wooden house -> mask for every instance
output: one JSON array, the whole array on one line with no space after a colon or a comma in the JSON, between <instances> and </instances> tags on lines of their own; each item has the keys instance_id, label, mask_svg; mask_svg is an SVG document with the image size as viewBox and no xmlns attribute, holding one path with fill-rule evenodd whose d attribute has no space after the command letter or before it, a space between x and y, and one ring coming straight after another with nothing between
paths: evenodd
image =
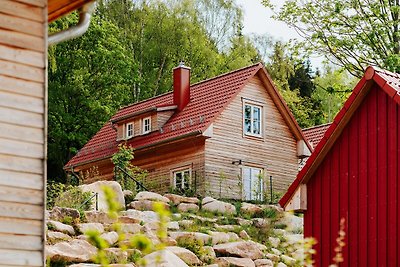
<instances>
[{"instance_id":1,"label":"wooden house","mask_svg":"<svg viewBox=\"0 0 400 267\"><path fill-rule=\"evenodd\" d=\"M344 261L340 266L399 266L400 236L399 226L400 216L399 204L400 200L399 188L400 170L400 75L368 66L363 78L358 83L349 98L328 129L292 185L280 201L281 206L288 210L304 211L304 236L317 239L315 262L315 266L328 266L335 254L340 220L344 218L344 230L346 234L344 241L343 255Z\"/></svg>"},{"instance_id":2,"label":"wooden house","mask_svg":"<svg viewBox=\"0 0 400 267\"><path fill-rule=\"evenodd\" d=\"M183 190L194 189L198 194L227 198L261 199L266 191L264 180L259 178L261 173L266 177L272 176L275 190L284 191L295 178L298 171L299 158L310 155L310 149L306 142L298 125L276 89L262 64L256 64L214 78L190 85L190 68L181 65L173 70L174 82L173 91L120 109L103 127L65 166L66 171L85 172L95 165L100 175L84 181L89 182L100 179L104 180L113 179L113 165L110 159L117 150L118 144L124 143L134 148L135 157L132 164L149 172L145 184L153 190L166 193L170 188Z\"/></svg>"},{"instance_id":3,"label":"wooden house","mask_svg":"<svg viewBox=\"0 0 400 267\"><path fill-rule=\"evenodd\" d=\"M25 0L0 0L0 154L0 266L44 266L44 239L45 227L44 222L45 200L46 166L47 100L47 23L81 6L89 1L79 0Z\"/></svg>"}]
</instances>

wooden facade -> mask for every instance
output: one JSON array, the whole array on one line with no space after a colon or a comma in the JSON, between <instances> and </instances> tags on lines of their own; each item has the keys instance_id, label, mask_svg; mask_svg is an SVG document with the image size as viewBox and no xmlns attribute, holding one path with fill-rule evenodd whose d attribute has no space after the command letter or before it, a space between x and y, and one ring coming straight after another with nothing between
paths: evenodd
<instances>
[{"instance_id":1,"label":"wooden facade","mask_svg":"<svg viewBox=\"0 0 400 267\"><path fill-rule=\"evenodd\" d=\"M398 205L400 201L399 187L400 173L400 100L399 75L375 69L370 67L328 130L304 168L280 203L287 210L302 206L304 213L304 234L317 240L315 260L315 266L328 266L334 258L341 218L345 220L344 230L346 234L344 241L343 255L344 261L340 266L400 266L398 254L400 247L398 241L400 234L398 227L400 216ZM305 199L296 198L297 192L306 186ZM294 205L297 200L303 200L303 205Z\"/></svg>"},{"instance_id":2,"label":"wooden facade","mask_svg":"<svg viewBox=\"0 0 400 267\"><path fill-rule=\"evenodd\" d=\"M21 0L17 1L3 0L0 4L0 146L0 266L44 266L44 260L44 218L45 193L46 118L47 114L46 80L47 48L46 44L47 28L47 0Z\"/></svg>"},{"instance_id":3,"label":"wooden facade","mask_svg":"<svg viewBox=\"0 0 400 267\"><path fill-rule=\"evenodd\" d=\"M265 177L273 176L273 186L275 191L283 192L289 186L296 176L298 171L297 141L270 96L263 81L256 75L246 85L230 104L223 111L213 124L213 132L212 137L206 140L205 153L205 189L207 194L220 197L220 186L222 184L221 197L242 199L242 166L251 166L263 169ZM263 128L263 136L260 138L245 135L243 131L243 105L246 101L251 103L255 103L262 106L264 119ZM241 164L235 163L240 160Z\"/></svg>"}]
</instances>

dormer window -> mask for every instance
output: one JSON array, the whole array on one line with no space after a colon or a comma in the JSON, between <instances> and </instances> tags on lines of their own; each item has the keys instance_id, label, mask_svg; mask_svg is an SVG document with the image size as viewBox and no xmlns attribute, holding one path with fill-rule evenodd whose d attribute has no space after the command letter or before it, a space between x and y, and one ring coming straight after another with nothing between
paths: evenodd
<instances>
[{"instance_id":1,"label":"dormer window","mask_svg":"<svg viewBox=\"0 0 400 267\"><path fill-rule=\"evenodd\" d=\"M145 134L151 132L151 117L147 117L142 120L142 133Z\"/></svg>"},{"instance_id":2,"label":"dormer window","mask_svg":"<svg viewBox=\"0 0 400 267\"><path fill-rule=\"evenodd\" d=\"M127 123L126 126L126 139L130 139L129 138L133 137L134 133L134 127L133 123Z\"/></svg>"}]
</instances>

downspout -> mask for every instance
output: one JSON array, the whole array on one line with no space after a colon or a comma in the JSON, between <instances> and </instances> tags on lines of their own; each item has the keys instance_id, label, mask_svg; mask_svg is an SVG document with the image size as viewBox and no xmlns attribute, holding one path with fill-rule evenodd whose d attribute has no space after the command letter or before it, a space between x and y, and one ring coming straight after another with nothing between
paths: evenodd
<instances>
[{"instance_id":1,"label":"downspout","mask_svg":"<svg viewBox=\"0 0 400 267\"><path fill-rule=\"evenodd\" d=\"M87 30L89 28L91 16L94 11L96 6L95 2L90 2L79 9L79 20L77 24L63 31L59 32L49 35L48 40L48 45L52 45L65 41L82 36Z\"/></svg>"}]
</instances>

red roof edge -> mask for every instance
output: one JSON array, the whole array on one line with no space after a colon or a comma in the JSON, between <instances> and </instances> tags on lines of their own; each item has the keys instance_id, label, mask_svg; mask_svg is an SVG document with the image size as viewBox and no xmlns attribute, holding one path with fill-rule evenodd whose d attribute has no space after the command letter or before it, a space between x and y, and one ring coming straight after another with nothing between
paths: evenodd
<instances>
[{"instance_id":1,"label":"red roof edge","mask_svg":"<svg viewBox=\"0 0 400 267\"><path fill-rule=\"evenodd\" d=\"M338 113L335 117L330 127L328 128L323 137L314 150L303 168L298 174L294 181L289 187L287 191L279 201L279 204L284 208L292 198L300 184L303 183L306 177L307 176L311 175L310 170L314 164L316 160L324 149L326 144L331 138L336 131L340 130L338 126L341 122L345 116L349 108L354 102L357 97L366 84L367 80L364 76L358 83L353 90L352 94L350 96L346 101L342 109Z\"/></svg>"},{"instance_id":2,"label":"red roof edge","mask_svg":"<svg viewBox=\"0 0 400 267\"><path fill-rule=\"evenodd\" d=\"M353 90L352 93L346 101L343 107L336 116L332 124L325 133L323 138L307 161L303 169L299 172L295 181L291 184L286 193L280 200L279 204L284 208L292 198L300 184L304 183L309 176L314 174L310 172L311 167L315 164L316 160L326 148L326 143L331 140L336 132L342 130L345 126L342 121L345 115L349 116L353 115L348 112L361 92L365 90L367 82L371 80L378 85L385 92L399 104L400 104L400 91L393 87L392 83L387 81L382 75L387 75L400 80L400 75L398 74L389 72L375 67L369 66L366 70L364 75ZM355 112L354 108L351 112Z\"/></svg>"}]
</instances>

